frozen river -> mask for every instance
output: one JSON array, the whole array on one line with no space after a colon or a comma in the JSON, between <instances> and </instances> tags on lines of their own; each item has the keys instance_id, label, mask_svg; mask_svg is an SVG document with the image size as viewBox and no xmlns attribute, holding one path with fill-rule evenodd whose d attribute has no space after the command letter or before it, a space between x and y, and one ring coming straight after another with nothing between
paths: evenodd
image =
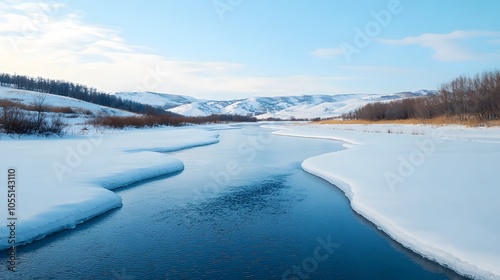
<instances>
[{"instance_id":1,"label":"frozen river","mask_svg":"<svg viewBox=\"0 0 500 280\"><path fill-rule=\"evenodd\" d=\"M123 207L80 225L74 229L57 233L37 242L18 248L18 273L0 275L0 279L119 279L463 279L452 271L411 252L394 242L370 223L352 211L344 194L334 186L303 171L300 165L305 158L343 149L341 143L327 140L307 139L270 135L272 130L252 125L242 125L230 130L220 130L220 144L190 149L170 154L184 162L186 170L175 175L134 185L117 191L123 199ZM6 264L7 256L0 256L0 261Z\"/></svg>"}]
</instances>

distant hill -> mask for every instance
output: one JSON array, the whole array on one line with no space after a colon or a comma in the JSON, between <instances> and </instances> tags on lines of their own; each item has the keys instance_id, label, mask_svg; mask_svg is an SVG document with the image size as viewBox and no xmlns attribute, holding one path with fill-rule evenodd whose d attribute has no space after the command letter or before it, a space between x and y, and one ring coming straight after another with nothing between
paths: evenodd
<instances>
[{"instance_id":1,"label":"distant hill","mask_svg":"<svg viewBox=\"0 0 500 280\"><path fill-rule=\"evenodd\" d=\"M284 96L280 97L253 97L249 98L224 101L198 99L187 96L148 92L117 92L113 94L123 99L159 107L170 112L187 116L207 116L213 114L248 115L256 116L258 119L275 118L288 119L292 117L299 118L314 118L319 117L323 118L336 117L349 112L369 103L376 102L381 102L436 94L436 91L430 90L421 90L414 92L402 92L384 95L378 94L351 94Z\"/></svg>"}]
</instances>

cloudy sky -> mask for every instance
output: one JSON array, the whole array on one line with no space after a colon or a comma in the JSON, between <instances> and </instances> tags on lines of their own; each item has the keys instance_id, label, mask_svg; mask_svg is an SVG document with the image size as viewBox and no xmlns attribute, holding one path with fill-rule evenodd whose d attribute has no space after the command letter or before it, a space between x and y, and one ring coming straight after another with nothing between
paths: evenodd
<instances>
[{"instance_id":1,"label":"cloudy sky","mask_svg":"<svg viewBox=\"0 0 500 280\"><path fill-rule=\"evenodd\" d=\"M387 93L423 89L433 89L459 75L476 73L500 68L500 0L469 1L397 0L175 0L124 1L112 0L50 0L30 1L0 0L0 72L13 73L67 80L92 86L103 91L151 91L189 95L201 98L224 99L257 96L352 93Z\"/></svg>"}]
</instances>

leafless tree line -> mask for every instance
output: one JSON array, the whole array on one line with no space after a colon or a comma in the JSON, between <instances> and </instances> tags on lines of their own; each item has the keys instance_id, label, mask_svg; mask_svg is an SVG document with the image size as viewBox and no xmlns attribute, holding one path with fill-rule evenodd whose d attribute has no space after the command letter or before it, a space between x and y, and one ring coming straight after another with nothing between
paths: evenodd
<instances>
[{"instance_id":1,"label":"leafless tree line","mask_svg":"<svg viewBox=\"0 0 500 280\"><path fill-rule=\"evenodd\" d=\"M14 74L0 73L0 86L12 87L18 89L39 92L68 97L100 105L132 112L142 114L172 114L162 109L129 100L124 100L117 96L98 91L94 88L79 84L60 80L56 80L39 77L36 78L27 76Z\"/></svg>"},{"instance_id":2,"label":"leafless tree line","mask_svg":"<svg viewBox=\"0 0 500 280\"><path fill-rule=\"evenodd\" d=\"M473 119L481 121L500 119L500 71L492 71L478 74L473 77L465 76L461 76L448 83L442 85L436 95L399 100L388 102L379 102L369 104L348 114L343 115L343 119L359 119L376 121L381 120L416 119L429 119L442 116L449 116L458 117L461 121Z\"/></svg>"}]
</instances>

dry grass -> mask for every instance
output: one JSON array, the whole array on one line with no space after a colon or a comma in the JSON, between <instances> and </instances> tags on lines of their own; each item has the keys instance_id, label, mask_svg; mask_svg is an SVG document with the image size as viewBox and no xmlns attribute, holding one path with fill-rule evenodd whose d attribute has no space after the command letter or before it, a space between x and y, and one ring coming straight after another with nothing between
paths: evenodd
<instances>
[{"instance_id":1,"label":"dry grass","mask_svg":"<svg viewBox=\"0 0 500 280\"><path fill-rule=\"evenodd\" d=\"M38 108L33 104L25 104L21 102L15 101L13 100L15 99L0 99L0 107L5 108L15 107L26 111L37 111ZM70 107L59 107L47 105L43 107L43 111L46 112L59 113L68 114L72 114L79 113ZM92 114L93 113L88 110L84 110L82 109L80 113L88 114Z\"/></svg>"},{"instance_id":2,"label":"dry grass","mask_svg":"<svg viewBox=\"0 0 500 280\"><path fill-rule=\"evenodd\" d=\"M34 134L45 135L56 134L61 135L66 133L68 125L63 120L61 115L52 116L49 118L43 113L39 114L22 109L18 107L10 106L2 108L0 116L0 125L1 131L10 134Z\"/></svg>"},{"instance_id":3,"label":"dry grass","mask_svg":"<svg viewBox=\"0 0 500 280\"><path fill-rule=\"evenodd\" d=\"M361 124L365 125L372 124L400 124L421 125L419 124L432 125L442 126L449 125L464 125L470 127L476 127L485 126L489 127L500 126L500 120L483 121L476 119L461 120L457 117L452 117L443 116L430 119L417 119L395 120L367 121L369 120L340 120L342 119L327 120L315 122L321 124Z\"/></svg>"},{"instance_id":4,"label":"dry grass","mask_svg":"<svg viewBox=\"0 0 500 280\"><path fill-rule=\"evenodd\" d=\"M148 115L124 117L118 116L112 116L101 114L90 120L89 124L96 126L102 126L120 129L127 127L134 127L136 128L162 126L182 126L188 124L226 123L235 122L254 122L257 120L252 117L233 115L213 115L202 117L188 117L182 116L160 115Z\"/></svg>"},{"instance_id":5,"label":"dry grass","mask_svg":"<svg viewBox=\"0 0 500 280\"><path fill-rule=\"evenodd\" d=\"M500 120L492 120L494 121L490 121L485 124L487 127L491 127L500 126Z\"/></svg>"},{"instance_id":6,"label":"dry grass","mask_svg":"<svg viewBox=\"0 0 500 280\"><path fill-rule=\"evenodd\" d=\"M34 108L31 106L26 105L20 102L18 102L6 99L0 99L0 107L6 108L9 107L15 107L19 108L23 110L32 111L34 111Z\"/></svg>"}]
</instances>

